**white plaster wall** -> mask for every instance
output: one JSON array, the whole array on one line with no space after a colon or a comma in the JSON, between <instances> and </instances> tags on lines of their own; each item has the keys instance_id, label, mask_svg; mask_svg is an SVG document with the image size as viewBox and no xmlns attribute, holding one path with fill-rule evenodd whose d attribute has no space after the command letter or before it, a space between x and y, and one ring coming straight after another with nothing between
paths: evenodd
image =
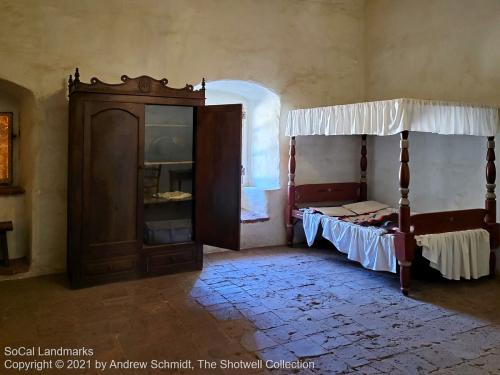
<instances>
[{"instance_id":1,"label":"white plaster wall","mask_svg":"<svg viewBox=\"0 0 500 375\"><path fill-rule=\"evenodd\" d=\"M366 3L366 94L368 99L384 99L402 97L412 97L461 101L496 105L500 104L500 74L498 68L500 61L500 2L496 0L371 0Z\"/></svg>"},{"instance_id":2,"label":"white plaster wall","mask_svg":"<svg viewBox=\"0 0 500 375\"><path fill-rule=\"evenodd\" d=\"M285 197L288 140L284 135L286 114L290 107L327 105L362 100L364 87L363 46L364 0L305 1L301 0L106 0L67 1L63 0L2 0L0 4L1 24L0 37L0 78L19 84L34 93L34 126L27 142L31 147L33 167L27 175L32 192L28 195L32 229L29 235L33 257L31 271L23 276L63 271L65 267L66 241L67 118L66 78L79 65L84 82L95 76L107 82L118 82L121 75L137 76L147 74L157 78L167 77L172 87L183 87L186 82L195 83L205 76L208 80L234 79L258 82L276 92L282 100L280 131L280 189L270 192L269 199L270 222L253 226L252 247L285 243L283 212ZM316 175L310 168L333 172L347 169L342 165L331 166L327 160L313 160L303 165L300 179L312 182ZM325 140L315 146L329 152L333 145Z\"/></svg>"},{"instance_id":3,"label":"white plaster wall","mask_svg":"<svg viewBox=\"0 0 500 375\"><path fill-rule=\"evenodd\" d=\"M296 138L296 184L359 181L360 175L359 164L361 145L361 137L357 136L307 136Z\"/></svg>"},{"instance_id":4,"label":"white plaster wall","mask_svg":"<svg viewBox=\"0 0 500 375\"><path fill-rule=\"evenodd\" d=\"M500 47L500 2L495 0L422 0L417 2L409 0L374 0L367 2L366 15L366 63L367 71L366 94L368 99L382 99L404 97L411 97L480 103L500 106ZM486 139L467 136L445 136L411 133L410 138L410 200L412 209L417 212L479 207L484 207ZM379 138L369 137L369 195L395 205L398 199L398 160L399 150L398 137Z\"/></svg>"},{"instance_id":5,"label":"white plaster wall","mask_svg":"<svg viewBox=\"0 0 500 375\"><path fill-rule=\"evenodd\" d=\"M447 210L476 208L484 206L485 184L485 168L486 140L480 137L464 136L448 136L432 134L411 133L409 137L410 145L410 200L412 212L427 212ZM369 171L368 175L369 197L397 207L400 195L399 190L399 135L388 137L368 137L369 157Z\"/></svg>"}]
</instances>

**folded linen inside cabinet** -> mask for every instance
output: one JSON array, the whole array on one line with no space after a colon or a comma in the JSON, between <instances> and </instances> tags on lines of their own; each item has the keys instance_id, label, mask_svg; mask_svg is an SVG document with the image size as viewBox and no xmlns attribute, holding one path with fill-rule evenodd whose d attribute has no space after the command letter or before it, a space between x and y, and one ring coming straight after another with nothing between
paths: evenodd
<instances>
[{"instance_id":1,"label":"folded linen inside cabinet","mask_svg":"<svg viewBox=\"0 0 500 375\"><path fill-rule=\"evenodd\" d=\"M452 280L460 280L461 277L467 279L476 279L489 274L489 260L490 254L489 235L488 231L481 229L414 236L418 246L422 246L422 255L429 260L432 267L440 271L445 278Z\"/></svg>"},{"instance_id":2,"label":"folded linen inside cabinet","mask_svg":"<svg viewBox=\"0 0 500 375\"><path fill-rule=\"evenodd\" d=\"M144 235L144 242L148 245L166 244L171 243L187 242L192 240L192 224L190 219L175 219L174 220L150 221L145 222Z\"/></svg>"}]
</instances>

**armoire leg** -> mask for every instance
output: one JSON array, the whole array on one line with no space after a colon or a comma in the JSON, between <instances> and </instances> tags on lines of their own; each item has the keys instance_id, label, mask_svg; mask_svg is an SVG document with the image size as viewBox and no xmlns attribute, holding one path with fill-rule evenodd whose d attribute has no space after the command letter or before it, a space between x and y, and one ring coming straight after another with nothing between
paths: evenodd
<instances>
[{"instance_id":1,"label":"armoire leg","mask_svg":"<svg viewBox=\"0 0 500 375\"><path fill-rule=\"evenodd\" d=\"M201 242L197 242L196 245L196 256L195 269L200 270L204 269L203 268L203 245Z\"/></svg>"},{"instance_id":2,"label":"armoire leg","mask_svg":"<svg viewBox=\"0 0 500 375\"><path fill-rule=\"evenodd\" d=\"M492 250L490 253L490 276L495 276L496 270L496 255L495 250Z\"/></svg>"},{"instance_id":3,"label":"armoire leg","mask_svg":"<svg viewBox=\"0 0 500 375\"><path fill-rule=\"evenodd\" d=\"M400 268L400 286L402 293L406 296L410 295L409 294L411 279L411 262L399 262Z\"/></svg>"},{"instance_id":4,"label":"armoire leg","mask_svg":"<svg viewBox=\"0 0 500 375\"><path fill-rule=\"evenodd\" d=\"M490 275L494 276L496 265L496 257L495 250L499 244L499 227L496 221L496 196L495 192L496 184L496 169L495 162L496 158L495 151L495 137L488 137L486 161L487 161L486 170L486 190L485 209L488 211L485 219L490 235Z\"/></svg>"}]
</instances>

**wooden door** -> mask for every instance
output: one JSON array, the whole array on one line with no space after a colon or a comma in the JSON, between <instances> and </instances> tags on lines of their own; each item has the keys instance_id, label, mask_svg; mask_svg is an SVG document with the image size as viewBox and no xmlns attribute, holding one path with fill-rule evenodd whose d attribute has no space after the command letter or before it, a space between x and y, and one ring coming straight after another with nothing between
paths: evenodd
<instances>
[{"instance_id":1,"label":"wooden door","mask_svg":"<svg viewBox=\"0 0 500 375\"><path fill-rule=\"evenodd\" d=\"M196 240L208 245L235 250L239 250L240 244L241 179L242 108L241 104L234 105L222 105L198 107L197 115L196 144L195 217L196 229L195 236Z\"/></svg>"},{"instance_id":2,"label":"wooden door","mask_svg":"<svg viewBox=\"0 0 500 375\"><path fill-rule=\"evenodd\" d=\"M86 256L92 258L104 258L119 255L136 254L142 243L142 213L141 198L143 153L142 149L144 129L144 106L140 104L86 101L85 105L84 122L84 216L83 237Z\"/></svg>"}]
</instances>

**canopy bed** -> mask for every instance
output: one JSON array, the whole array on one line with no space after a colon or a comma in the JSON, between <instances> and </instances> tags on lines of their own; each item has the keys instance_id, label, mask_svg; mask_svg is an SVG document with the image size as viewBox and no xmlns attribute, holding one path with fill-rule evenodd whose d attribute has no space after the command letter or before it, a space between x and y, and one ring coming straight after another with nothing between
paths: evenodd
<instances>
[{"instance_id":1,"label":"canopy bed","mask_svg":"<svg viewBox=\"0 0 500 375\"><path fill-rule=\"evenodd\" d=\"M320 224L323 226L323 237L329 240L341 251L348 254L349 259L357 260L367 268L396 272L399 265L401 291L407 296L410 288L410 270L417 251L421 251L433 267L438 268L440 263L442 275L450 279L478 277L494 273L495 263L494 249L498 246L500 225L496 223L495 166L494 138L499 128L498 108L477 105L413 99L396 99L334 106L293 110L289 113L286 132L290 139L288 191L286 214L287 244L293 246L294 223L302 219L309 242ZM487 137L486 170L486 191L485 208L415 214L410 211L409 190L410 176L409 163L409 133L414 131L451 135L470 135ZM295 185L295 137L309 135L361 135L360 182L348 182ZM364 207L364 211L358 212L351 205L341 207L354 214L337 211L338 207L322 209L326 202L332 206L339 206L346 202L365 202L361 206L374 203L367 201L367 135L386 136L400 133L399 207L391 212L387 205L379 223L392 214L396 224L392 228L372 227L365 217L380 211ZM465 271L462 262L467 263ZM456 254L450 253L455 248Z\"/></svg>"}]
</instances>

